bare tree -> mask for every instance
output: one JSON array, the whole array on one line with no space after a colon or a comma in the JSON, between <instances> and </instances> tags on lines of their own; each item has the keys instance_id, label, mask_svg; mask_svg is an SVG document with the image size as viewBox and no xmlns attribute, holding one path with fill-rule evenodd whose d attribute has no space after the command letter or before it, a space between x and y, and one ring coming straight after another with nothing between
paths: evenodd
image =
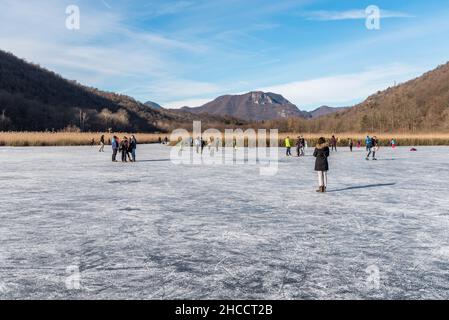
<instances>
[{"instance_id":1,"label":"bare tree","mask_svg":"<svg viewBox=\"0 0 449 320\"><path fill-rule=\"evenodd\" d=\"M79 113L79 120L81 131L85 131L86 124L88 120L88 114L82 110L80 108Z\"/></svg>"},{"instance_id":2,"label":"bare tree","mask_svg":"<svg viewBox=\"0 0 449 320\"><path fill-rule=\"evenodd\" d=\"M6 115L6 111L7 110L3 109L0 118L0 130L6 130L11 121L10 120Z\"/></svg>"}]
</instances>

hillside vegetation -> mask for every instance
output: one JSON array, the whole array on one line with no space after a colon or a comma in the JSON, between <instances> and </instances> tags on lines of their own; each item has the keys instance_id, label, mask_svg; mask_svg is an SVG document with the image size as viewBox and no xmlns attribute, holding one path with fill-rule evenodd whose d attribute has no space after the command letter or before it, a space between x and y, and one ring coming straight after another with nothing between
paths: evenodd
<instances>
[{"instance_id":1,"label":"hillside vegetation","mask_svg":"<svg viewBox=\"0 0 449 320\"><path fill-rule=\"evenodd\" d=\"M283 131L310 132L379 132L383 133L394 132L408 133L427 132L449 132L449 62L415 79L372 95L362 103L346 110L316 119L306 120L298 118L279 121L267 121L261 124L265 127L275 127Z\"/></svg>"}]
</instances>

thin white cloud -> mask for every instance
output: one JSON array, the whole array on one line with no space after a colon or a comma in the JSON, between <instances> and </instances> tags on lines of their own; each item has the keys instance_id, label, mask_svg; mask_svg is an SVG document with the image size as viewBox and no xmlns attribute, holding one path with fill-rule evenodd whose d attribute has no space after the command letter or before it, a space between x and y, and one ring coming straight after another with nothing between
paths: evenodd
<instances>
[{"instance_id":1,"label":"thin white cloud","mask_svg":"<svg viewBox=\"0 0 449 320\"><path fill-rule=\"evenodd\" d=\"M101 0L105 7L109 9L112 9L111 5L105 0Z\"/></svg>"},{"instance_id":2,"label":"thin white cloud","mask_svg":"<svg viewBox=\"0 0 449 320\"><path fill-rule=\"evenodd\" d=\"M173 2L169 2L161 4L159 7L154 8L154 5L153 4L149 5L155 9L153 9L153 13L155 16L170 15L179 13L189 8L195 4L194 2L190 1L177 1Z\"/></svg>"},{"instance_id":3,"label":"thin white cloud","mask_svg":"<svg viewBox=\"0 0 449 320\"><path fill-rule=\"evenodd\" d=\"M365 70L359 73L343 74L302 81L288 83L261 88L259 89L262 91L274 92L282 95L300 108L305 109L311 109L322 105L337 106L348 106L366 99L369 95L393 85L410 79L417 76L423 71L413 67L398 65Z\"/></svg>"},{"instance_id":4,"label":"thin white cloud","mask_svg":"<svg viewBox=\"0 0 449 320\"><path fill-rule=\"evenodd\" d=\"M132 29L126 23L126 13L111 12L99 9L87 2L80 2L81 20L81 29L76 31L67 30L65 26L65 4L56 0L23 2L12 0L0 0L0 48L27 60L57 72L70 79L75 79L84 84L117 91L132 84L146 85L150 87L152 83L164 83L168 87L167 79L176 78L183 79L184 68L171 53L198 54L208 50L204 44L181 40L158 33ZM191 85L194 89L198 89L200 95L205 87ZM161 88L161 92L168 93L167 89ZM136 98L143 98L148 92ZM205 93L211 92L209 88Z\"/></svg>"},{"instance_id":5,"label":"thin white cloud","mask_svg":"<svg viewBox=\"0 0 449 320\"><path fill-rule=\"evenodd\" d=\"M339 11L314 11L303 14L308 20L321 21L330 21L353 20L362 20L367 18L366 10L362 9L353 9L355 10ZM380 10L380 18L410 18L414 17L413 15L403 12L384 10Z\"/></svg>"},{"instance_id":6,"label":"thin white cloud","mask_svg":"<svg viewBox=\"0 0 449 320\"><path fill-rule=\"evenodd\" d=\"M163 103L162 104L163 107L169 109L179 109L186 106L191 107L198 107L203 105L213 100L213 98L209 98L211 99L190 99L184 100L174 101Z\"/></svg>"},{"instance_id":7,"label":"thin white cloud","mask_svg":"<svg viewBox=\"0 0 449 320\"><path fill-rule=\"evenodd\" d=\"M271 92L283 95L283 96L303 110L311 110L323 105L334 106L351 106L364 100L369 96L388 87L411 79L419 75L425 71L425 69L396 64L388 66L375 68L369 68L357 73L342 74L323 77L319 78L276 85L258 88L257 91ZM206 94L199 98L185 99L177 101L170 101L162 104L167 108L176 109L186 106L195 107L203 105L208 102L223 94L218 92L218 87L215 95L210 94ZM236 92L235 94L243 94L246 92Z\"/></svg>"},{"instance_id":8,"label":"thin white cloud","mask_svg":"<svg viewBox=\"0 0 449 320\"><path fill-rule=\"evenodd\" d=\"M159 79L150 83L145 84L132 87L122 91L122 93L132 93L140 96L144 94L147 94L157 98L161 103L165 100L164 97L172 97L174 96L189 99L195 98L199 96L207 96L215 94L219 92L221 88L217 85L212 83L196 81L179 78L168 78L164 79Z\"/></svg>"}]
</instances>

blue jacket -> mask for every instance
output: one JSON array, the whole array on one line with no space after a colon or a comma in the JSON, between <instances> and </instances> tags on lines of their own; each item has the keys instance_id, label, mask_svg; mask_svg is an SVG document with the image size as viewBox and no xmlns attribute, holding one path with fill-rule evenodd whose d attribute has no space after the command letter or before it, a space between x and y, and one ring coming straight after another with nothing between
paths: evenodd
<instances>
[{"instance_id":1,"label":"blue jacket","mask_svg":"<svg viewBox=\"0 0 449 320\"><path fill-rule=\"evenodd\" d=\"M115 141L117 140L113 138L112 141L112 148L113 150L117 150L119 149L119 145L117 141Z\"/></svg>"},{"instance_id":2,"label":"blue jacket","mask_svg":"<svg viewBox=\"0 0 449 320\"><path fill-rule=\"evenodd\" d=\"M367 137L365 141L367 147L372 147L372 139L368 137Z\"/></svg>"}]
</instances>

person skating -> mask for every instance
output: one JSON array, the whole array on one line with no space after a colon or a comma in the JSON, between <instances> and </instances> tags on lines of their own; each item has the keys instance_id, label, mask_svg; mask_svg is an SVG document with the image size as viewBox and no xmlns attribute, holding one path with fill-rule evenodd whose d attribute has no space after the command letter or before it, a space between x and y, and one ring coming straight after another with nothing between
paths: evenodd
<instances>
[{"instance_id":1,"label":"person skating","mask_svg":"<svg viewBox=\"0 0 449 320\"><path fill-rule=\"evenodd\" d=\"M353 152L354 142L352 139L349 139L349 144L350 152Z\"/></svg>"},{"instance_id":2,"label":"person skating","mask_svg":"<svg viewBox=\"0 0 449 320\"><path fill-rule=\"evenodd\" d=\"M136 162L136 154L137 144L138 144L137 140L134 135L132 135L129 144L129 148L132 158L132 162Z\"/></svg>"},{"instance_id":3,"label":"person skating","mask_svg":"<svg viewBox=\"0 0 449 320\"><path fill-rule=\"evenodd\" d=\"M327 191L327 173L329 170L328 158L330 154L330 150L328 145L326 142L325 138L321 137L318 141L318 143L313 154L316 159L315 166L315 170L318 175L319 189L316 191L323 193Z\"/></svg>"},{"instance_id":4,"label":"person skating","mask_svg":"<svg viewBox=\"0 0 449 320\"><path fill-rule=\"evenodd\" d=\"M105 144L105 137L103 134L100 139L100 147L99 152L104 152Z\"/></svg>"},{"instance_id":5,"label":"person skating","mask_svg":"<svg viewBox=\"0 0 449 320\"><path fill-rule=\"evenodd\" d=\"M209 151L211 151L211 147L212 149L214 145L214 137L210 137L209 139L208 146Z\"/></svg>"},{"instance_id":6,"label":"person skating","mask_svg":"<svg viewBox=\"0 0 449 320\"><path fill-rule=\"evenodd\" d=\"M302 142L302 140L300 136L298 136L296 143L296 149L297 157L300 157L301 155L301 151L303 147Z\"/></svg>"},{"instance_id":7,"label":"person skating","mask_svg":"<svg viewBox=\"0 0 449 320\"><path fill-rule=\"evenodd\" d=\"M302 135L301 137L301 146L302 144L301 151L301 155L304 156L306 155L306 149L308 148L308 144L304 137Z\"/></svg>"},{"instance_id":8,"label":"person skating","mask_svg":"<svg viewBox=\"0 0 449 320\"><path fill-rule=\"evenodd\" d=\"M376 155L376 153L379 149L379 142L376 136L375 135L372 139L372 158L373 160L377 160Z\"/></svg>"},{"instance_id":9,"label":"person skating","mask_svg":"<svg viewBox=\"0 0 449 320\"><path fill-rule=\"evenodd\" d=\"M287 157L292 155L291 152L291 142L289 137L288 136L285 140L286 154Z\"/></svg>"},{"instance_id":10,"label":"person skating","mask_svg":"<svg viewBox=\"0 0 449 320\"><path fill-rule=\"evenodd\" d=\"M111 141L113 153L112 156L112 160L113 162L117 162L116 158L120 147L120 142L117 136L113 136L112 140Z\"/></svg>"},{"instance_id":11,"label":"person skating","mask_svg":"<svg viewBox=\"0 0 449 320\"><path fill-rule=\"evenodd\" d=\"M130 158L129 151L129 142L127 137L125 136L121 142L120 145L121 156L122 162L128 162L127 158Z\"/></svg>"},{"instance_id":12,"label":"person skating","mask_svg":"<svg viewBox=\"0 0 449 320\"><path fill-rule=\"evenodd\" d=\"M394 139L392 139L390 143L393 150L394 148L395 150L397 143L396 145L396 140Z\"/></svg>"},{"instance_id":13,"label":"person skating","mask_svg":"<svg viewBox=\"0 0 449 320\"><path fill-rule=\"evenodd\" d=\"M199 154L200 152L201 145L201 141L200 137L198 137L194 140L194 144L196 149L196 153Z\"/></svg>"},{"instance_id":14,"label":"person skating","mask_svg":"<svg viewBox=\"0 0 449 320\"><path fill-rule=\"evenodd\" d=\"M333 135L330 141L331 147L332 147L332 151L338 152L337 151L337 138Z\"/></svg>"},{"instance_id":15,"label":"person skating","mask_svg":"<svg viewBox=\"0 0 449 320\"><path fill-rule=\"evenodd\" d=\"M217 153L219 150L219 148L221 144L220 138L218 137L216 137L215 140L215 146Z\"/></svg>"},{"instance_id":16,"label":"person skating","mask_svg":"<svg viewBox=\"0 0 449 320\"><path fill-rule=\"evenodd\" d=\"M373 160L377 160L376 155L376 153L379 148L379 146L377 138L375 136L371 138L370 139L369 143L368 141L369 151L367 155L366 160L369 160L370 155L372 154L372 158Z\"/></svg>"},{"instance_id":17,"label":"person skating","mask_svg":"<svg viewBox=\"0 0 449 320\"><path fill-rule=\"evenodd\" d=\"M371 147L371 137L368 135L365 140L366 149L367 153Z\"/></svg>"},{"instance_id":18,"label":"person skating","mask_svg":"<svg viewBox=\"0 0 449 320\"><path fill-rule=\"evenodd\" d=\"M201 155L203 154L204 150L204 149L207 145L207 141L202 138L201 139Z\"/></svg>"}]
</instances>

